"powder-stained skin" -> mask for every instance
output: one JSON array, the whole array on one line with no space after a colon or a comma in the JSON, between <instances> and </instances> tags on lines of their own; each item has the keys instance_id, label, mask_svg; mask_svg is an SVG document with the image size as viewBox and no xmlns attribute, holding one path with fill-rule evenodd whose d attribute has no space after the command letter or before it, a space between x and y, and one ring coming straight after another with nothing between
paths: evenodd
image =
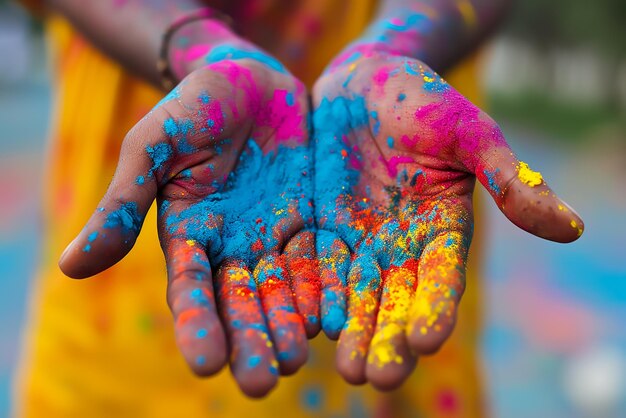
<instances>
[{"instance_id":1,"label":"powder-stained skin","mask_svg":"<svg viewBox=\"0 0 626 418\"><path fill-rule=\"evenodd\" d=\"M309 145L309 104L304 86L273 59L257 49L226 44L205 55L205 66L190 75L133 128L124 142L117 172L108 192L83 231L62 257L61 266L65 273L76 278L93 275L118 261L130 250L136 239L150 204L157 198L159 234L168 269L168 301L174 316L177 343L191 368L201 376L218 372L230 357L232 371L243 391L250 396L262 396L277 383L278 374L292 374L306 361L308 349L307 336L314 336L320 330L319 277L315 257L312 154Z\"/></svg>"},{"instance_id":2,"label":"powder-stained skin","mask_svg":"<svg viewBox=\"0 0 626 418\"><path fill-rule=\"evenodd\" d=\"M507 217L521 228L547 239L568 242L583 234L582 220L548 188L542 176L514 157L496 124L451 87L432 68L448 68L487 33L503 12L505 1L440 0L386 0L365 34L341 52L314 86L312 116L305 89L278 60L238 37L218 19L199 20L177 31L168 50L172 73L179 79L186 77L127 135L115 179L88 224L63 255L59 265L67 275L80 278L96 274L123 258L132 248L151 203L157 199L159 232L168 267L168 302L174 315L177 342L190 367L200 375L215 374L228 360L241 389L250 396L263 396L277 383L277 375L294 373L307 359L307 339L322 330L331 338L338 338L337 368L347 381L389 389L398 386L414 368L417 355L435 352L451 333L465 282L465 264L472 234L472 191L477 177ZM152 28L168 27L171 16L180 16L196 3L167 2L165 19L154 19ZM142 2L114 2L124 19L164 14L143 13ZM130 48L117 51L122 60L139 67L145 57ZM144 76L156 80L152 58ZM228 9L245 11L236 1ZM314 152L307 140L314 131Z\"/></svg>"},{"instance_id":3,"label":"powder-stained skin","mask_svg":"<svg viewBox=\"0 0 626 418\"><path fill-rule=\"evenodd\" d=\"M538 236L564 242L575 240L580 232L569 224L583 225L574 212L558 210L567 207L548 188L541 176L516 159L495 122L457 92L427 65L411 58L370 51L359 45L349 58L331 67L314 89L315 191L315 212L320 234L339 249L327 263L335 265L335 282L348 283L348 294L335 296L335 303L347 305L347 318L339 339L337 365L341 374L351 383L369 382L382 389L393 388L402 382L415 367L416 355L435 352L450 334L456 319L456 309L465 288L465 266L473 229L472 194L476 177L484 185L502 210L514 223Z\"/></svg>"}]
</instances>

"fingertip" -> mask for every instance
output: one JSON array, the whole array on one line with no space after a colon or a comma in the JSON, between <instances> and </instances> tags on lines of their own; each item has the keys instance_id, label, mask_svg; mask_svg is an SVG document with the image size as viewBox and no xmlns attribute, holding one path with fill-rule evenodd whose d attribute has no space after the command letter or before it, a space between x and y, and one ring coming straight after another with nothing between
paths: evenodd
<instances>
[{"instance_id":1,"label":"fingertip","mask_svg":"<svg viewBox=\"0 0 626 418\"><path fill-rule=\"evenodd\" d=\"M582 234L584 230L584 224L581 218L573 209L557 196L543 180L538 185L526 184L517 177L505 192L502 200L501 209L510 221L522 229L534 235L554 242L567 243L577 240Z\"/></svg>"},{"instance_id":2,"label":"fingertip","mask_svg":"<svg viewBox=\"0 0 626 418\"><path fill-rule=\"evenodd\" d=\"M417 364L417 357L412 354L409 349L403 335L387 343L395 347L392 349L378 345L372 344L368 358L366 368L366 378L377 390L384 391L391 391L400 387L413 371ZM405 342L400 341L401 338Z\"/></svg>"},{"instance_id":3,"label":"fingertip","mask_svg":"<svg viewBox=\"0 0 626 418\"><path fill-rule=\"evenodd\" d=\"M450 336L454 328L457 316L453 315L452 319L447 321L439 320L434 325L429 327L424 321L419 320L409 325L407 329L407 341L412 351L418 355L432 355L438 352L446 341Z\"/></svg>"},{"instance_id":4,"label":"fingertip","mask_svg":"<svg viewBox=\"0 0 626 418\"><path fill-rule=\"evenodd\" d=\"M252 355L247 358L245 365L241 364L231 364L231 370L236 381L241 391L247 396L253 398L262 398L268 395L271 390L278 384L278 365L277 361L273 359L268 363L269 358L256 355Z\"/></svg>"},{"instance_id":5,"label":"fingertip","mask_svg":"<svg viewBox=\"0 0 626 418\"><path fill-rule=\"evenodd\" d=\"M265 397L274 389L278 382L277 376L271 375L265 375L269 378L263 380L257 379L253 382L251 379L243 378L236 378L241 391L247 396L251 398L257 399L261 399Z\"/></svg>"},{"instance_id":6,"label":"fingertip","mask_svg":"<svg viewBox=\"0 0 626 418\"><path fill-rule=\"evenodd\" d=\"M353 359L347 358L338 354L336 361L336 367L337 371L348 384L355 385L362 385L368 382L365 371L365 358Z\"/></svg>"},{"instance_id":7,"label":"fingertip","mask_svg":"<svg viewBox=\"0 0 626 418\"><path fill-rule=\"evenodd\" d=\"M133 247L141 230L147 208L141 208L134 202L125 202L115 201L114 206L109 203L97 209L88 221L86 225L76 238L71 242L61 255L58 265L63 273L72 278L80 279L92 276L101 272L112 266L124 258Z\"/></svg>"},{"instance_id":8,"label":"fingertip","mask_svg":"<svg viewBox=\"0 0 626 418\"><path fill-rule=\"evenodd\" d=\"M213 326L208 324L204 327L196 328L192 336L187 332L183 332L184 336L177 336L178 345L186 361L193 373L201 377L206 377L211 376L219 372L226 364L228 360L228 353L225 335L221 326ZM202 332L202 337L198 338L199 332Z\"/></svg>"},{"instance_id":9,"label":"fingertip","mask_svg":"<svg viewBox=\"0 0 626 418\"><path fill-rule=\"evenodd\" d=\"M318 335L321 330L321 322L318 315L305 315L303 318L305 331L308 339L313 339Z\"/></svg>"},{"instance_id":10,"label":"fingertip","mask_svg":"<svg viewBox=\"0 0 626 418\"><path fill-rule=\"evenodd\" d=\"M336 369L346 382L353 385L361 385L367 382L366 373L367 348L370 340L359 333L350 333L345 331L341 333L337 346L335 361Z\"/></svg>"},{"instance_id":11,"label":"fingertip","mask_svg":"<svg viewBox=\"0 0 626 418\"><path fill-rule=\"evenodd\" d=\"M284 351L276 353L279 363L280 374L284 376L289 376L295 374L306 362L308 358L308 344L305 344L298 347L298 349L292 352L286 352Z\"/></svg>"},{"instance_id":12,"label":"fingertip","mask_svg":"<svg viewBox=\"0 0 626 418\"><path fill-rule=\"evenodd\" d=\"M346 320L345 303L345 298L342 300L339 298L332 296L333 302L329 302L322 313L321 325L322 329L327 337L332 340L337 340L344 326Z\"/></svg>"}]
</instances>

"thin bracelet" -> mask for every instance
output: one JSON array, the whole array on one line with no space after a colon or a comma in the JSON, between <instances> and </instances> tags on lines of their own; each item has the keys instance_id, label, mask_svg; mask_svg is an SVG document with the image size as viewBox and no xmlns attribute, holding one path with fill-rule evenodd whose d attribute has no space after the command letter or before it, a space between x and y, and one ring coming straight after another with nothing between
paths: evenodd
<instances>
[{"instance_id":1,"label":"thin bracelet","mask_svg":"<svg viewBox=\"0 0 626 418\"><path fill-rule=\"evenodd\" d=\"M161 46L158 60L157 61L157 70L160 75L162 87L168 91L174 88L179 82L176 77L171 68L168 57L170 40L179 29L188 24L199 20L214 19L221 21L233 29L233 22L231 17L216 10L211 8L205 7L206 8L197 9L176 19L167 29L162 36Z\"/></svg>"}]
</instances>

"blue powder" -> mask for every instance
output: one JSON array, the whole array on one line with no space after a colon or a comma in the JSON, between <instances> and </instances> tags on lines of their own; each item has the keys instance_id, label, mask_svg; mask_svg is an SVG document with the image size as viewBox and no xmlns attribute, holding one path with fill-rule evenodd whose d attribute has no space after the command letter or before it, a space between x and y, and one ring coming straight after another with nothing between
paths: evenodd
<instances>
[{"instance_id":1,"label":"blue powder","mask_svg":"<svg viewBox=\"0 0 626 418\"><path fill-rule=\"evenodd\" d=\"M356 292L361 292L378 288L381 283L381 273L380 269L371 256L362 256L356 260L352 268L356 270L359 274L359 279L354 288Z\"/></svg>"},{"instance_id":2,"label":"blue powder","mask_svg":"<svg viewBox=\"0 0 626 418\"><path fill-rule=\"evenodd\" d=\"M378 113L375 111L371 111L370 115L371 115L375 122L372 129L374 136L377 136L380 130L380 122L378 118Z\"/></svg>"},{"instance_id":3,"label":"blue powder","mask_svg":"<svg viewBox=\"0 0 626 418\"><path fill-rule=\"evenodd\" d=\"M283 351L278 353L277 358L278 361L283 361L288 360L291 356L292 355L288 352L285 352Z\"/></svg>"},{"instance_id":4,"label":"blue powder","mask_svg":"<svg viewBox=\"0 0 626 418\"><path fill-rule=\"evenodd\" d=\"M206 364L206 357L202 355L200 355L196 357L196 363L198 366L202 366Z\"/></svg>"},{"instance_id":5,"label":"blue powder","mask_svg":"<svg viewBox=\"0 0 626 418\"><path fill-rule=\"evenodd\" d=\"M361 233L348 226L346 220L338 224L337 219L338 213L344 212L345 208L341 208L342 196L356 184L360 176L360 172L349 164L349 159L342 157L342 150L352 155L353 150L347 147L342 140L343 136L367 127L369 121L364 96L357 96L352 99L338 97L330 101L324 97L313 115L315 158L315 200L316 216L321 228L335 229L351 249L361 237Z\"/></svg>"},{"instance_id":6,"label":"blue powder","mask_svg":"<svg viewBox=\"0 0 626 418\"><path fill-rule=\"evenodd\" d=\"M138 185L143 185L145 183L145 179L144 176L140 176L142 175L136 177L135 183Z\"/></svg>"},{"instance_id":7,"label":"blue powder","mask_svg":"<svg viewBox=\"0 0 626 418\"><path fill-rule=\"evenodd\" d=\"M191 169L184 169L180 174L181 178L191 178L192 174Z\"/></svg>"},{"instance_id":8,"label":"blue powder","mask_svg":"<svg viewBox=\"0 0 626 418\"><path fill-rule=\"evenodd\" d=\"M207 91L202 91L198 97L202 104L208 104L210 100L210 97Z\"/></svg>"},{"instance_id":9,"label":"blue powder","mask_svg":"<svg viewBox=\"0 0 626 418\"><path fill-rule=\"evenodd\" d=\"M122 204L119 209L108 214L106 218L106 221L102 227L109 229L113 229L120 228L124 234L132 234L137 235L141 227L142 219L138 212L137 204L134 202L127 202Z\"/></svg>"},{"instance_id":10,"label":"blue powder","mask_svg":"<svg viewBox=\"0 0 626 418\"><path fill-rule=\"evenodd\" d=\"M286 104L289 106L293 106L295 103L294 96L292 92L288 92L286 95L285 100L286 98Z\"/></svg>"},{"instance_id":11,"label":"blue powder","mask_svg":"<svg viewBox=\"0 0 626 418\"><path fill-rule=\"evenodd\" d=\"M202 289L198 288L196 288L190 292L190 299L197 304L201 306L205 306L209 305L209 301Z\"/></svg>"},{"instance_id":12,"label":"blue powder","mask_svg":"<svg viewBox=\"0 0 626 418\"><path fill-rule=\"evenodd\" d=\"M173 118L167 118L163 124L163 130L167 136L171 138L176 137L180 137L177 144L177 149L182 153L190 154L195 151L194 147L188 143L188 135L194 133L194 127L193 123L190 119L184 118L175 121Z\"/></svg>"},{"instance_id":13,"label":"blue powder","mask_svg":"<svg viewBox=\"0 0 626 418\"><path fill-rule=\"evenodd\" d=\"M89 252L91 249L91 243L93 243L98 236L98 231L94 231L88 235L88 242L89 242L83 249L84 252Z\"/></svg>"},{"instance_id":14,"label":"blue powder","mask_svg":"<svg viewBox=\"0 0 626 418\"><path fill-rule=\"evenodd\" d=\"M151 176L156 171L160 170L164 163L166 163L173 154L172 148L169 144L165 143L157 143L154 147L150 146L151 145L146 146L146 151L151 159L153 164L148 174Z\"/></svg>"},{"instance_id":15,"label":"blue powder","mask_svg":"<svg viewBox=\"0 0 626 418\"><path fill-rule=\"evenodd\" d=\"M318 411L321 409L323 402L323 389L319 386L316 385L305 388L302 392L301 399L302 406L306 409L312 411Z\"/></svg>"},{"instance_id":16,"label":"blue powder","mask_svg":"<svg viewBox=\"0 0 626 418\"><path fill-rule=\"evenodd\" d=\"M278 369L275 366L271 365L270 364L269 369L270 373L274 375L278 375L279 373Z\"/></svg>"},{"instance_id":17,"label":"blue powder","mask_svg":"<svg viewBox=\"0 0 626 418\"><path fill-rule=\"evenodd\" d=\"M164 97L159 101L155 107L155 109L171 101L172 100L180 98L180 90L179 86L177 86L172 90Z\"/></svg>"},{"instance_id":18,"label":"blue powder","mask_svg":"<svg viewBox=\"0 0 626 418\"><path fill-rule=\"evenodd\" d=\"M357 51L355 52L354 52L342 63L345 64L343 65L352 63L358 60L362 57L362 53Z\"/></svg>"},{"instance_id":19,"label":"blue powder","mask_svg":"<svg viewBox=\"0 0 626 418\"><path fill-rule=\"evenodd\" d=\"M404 101L406 98L406 94L402 93L401 92L398 96L397 100L400 102Z\"/></svg>"},{"instance_id":20,"label":"blue powder","mask_svg":"<svg viewBox=\"0 0 626 418\"><path fill-rule=\"evenodd\" d=\"M331 306L328 311L322 318L322 327L327 333L332 334L336 334L340 332L346 320L346 315L344 309L337 306Z\"/></svg>"},{"instance_id":21,"label":"blue powder","mask_svg":"<svg viewBox=\"0 0 626 418\"><path fill-rule=\"evenodd\" d=\"M169 118L164 121L163 125L163 129L166 134L170 137L174 137L175 136L179 133L179 129L177 124L175 120L173 118Z\"/></svg>"},{"instance_id":22,"label":"blue powder","mask_svg":"<svg viewBox=\"0 0 626 418\"><path fill-rule=\"evenodd\" d=\"M419 13L414 13L407 16L406 21L403 25L398 25L393 23L389 20L383 21L383 24L386 29L393 30L400 32L405 32L411 29L415 30L419 30L425 25L430 24L430 20L425 14Z\"/></svg>"},{"instance_id":23,"label":"blue powder","mask_svg":"<svg viewBox=\"0 0 626 418\"><path fill-rule=\"evenodd\" d=\"M292 226L283 220L294 217L290 213L290 206L295 207L301 216L311 226L313 222L313 210L310 204L311 176L302 173L312 173L309 149L303 146L292 148L281 146L275 151L264 154L254 140L249 140L246 147L239 157L238 165L218 191L179 213L173 213L166 217L165 225L170 233L185 239L192 239L208 248L208 255L211 265L220 265L225 258L241 260L244 264L254 268L258 260L267 250L253 251L252 246L260 240L264 249L276 248L279 244L279 234L272 233L272 229L283 223L280 228L286 231ZM213 216L222 221L209 223L217 226L208 226L207 219ZM256 219L261 219L267 226L263 233Z\"/></svg>"},{"instance_id":24,"label":"blue powder","mask_svg":"<svg viewBox=\"0 0 626 418\"><path fill-rule=\"evenodd\" d=\"M501 170L497 169L493 171L494 172L491 172L486 169L483 172L486 177L487 178L490 189L496 194L500 194L501 190L495 179L495 177L498 173Z\"/></svg>"},{"instance_id":25,"label":"blue powder","mask_svg":"<svg viewBox=\"0 0 626 418\"><path fill-rule=\"evenodd\" d=\"M410 75L417 76L421 75L420 74L415 68L413 68L414 63L411 61L406 61L404 64L404 68L406 73Z\"/></svg>"},{"instance_id":26,"label":"blue powder","mask_svg":"<svg viewBox=\"0 0 626 418\"><path fill-rule=\"evenodd\" d=\"M394 148L394 138L390 136L387 139L387 144L389 148Z\"/></svg>"},{"instance_id":27,"label":"blue powder","mask_svg":"<svg viewBox=\"0 0 626 418\"><path fill-rule=\"evenodd\" d=\"M251 368L257 367L261 362L262 358L260 355L252 355L254 356L250 356L248 360L248 366Z\"/></svg>"},{"instance_id":28,"label":"blue powder","mask_svg":"<svg viewBox=\"0 0 626 418\"><path fill-rule=\"evenodd\" d=\"M424 90L433 93L442 93L446 91L450 88L448 84L437 74L428 71L425 71L423 76L434 80L432 81L425 81L423 87Z\"/></svg>"},{"instance_id":29,"label":"blue powder","mask_svg":"<svg viewBox=\"0 0 626 418\"><path fill-rule=\"evenodd\" d=\"M93 231L88 237L88 241L91 242L95 241L95 240L98 236L98 231Z\"/></svg>"},{"instance_id":30,"label":"blue powder","mask_svg":"<svg viewBox=\"0 0 626 418\"><path fill-rule=\"evenodd\" d=\"M207 330L202 328L202 329L197 330L196 334L196 338L201 339L205 338L208 334Z\"/></svg>"},{"instance_id":31,"label":"blue powder","mask_svg":"<svg viewBox=\"0 0 626 418\"><path fill-rule=\"evenodd\" d=\"M255 60L280 73L287 73L285 67L276 59L264 53L257 51L248 51L242 50L232 45L225 44L216 47L212 49L206 58L206 62L210 64L225 60L250 59Z\"/></svg>"},{"instance_id":32,"label":"blue powder","mask_svg":"<svg viewBox=\"0 0 626 418\"><path fill-rule=\"evenodd\" d=\"M352 71L348 76L342 85L343 88L347 88L349 84L354 77L356 73L355 71Z\"/></svg>"},{"instance_id":33,"label":"blue powder","mask_svg":"<svg viewBox=\"0 0 626 418\"><path fill-rule=\"evenodd\" d=\"M171 205L171 202L168 200L163 200L160 204L159 211L158 211L160 216L163 216L168 210Z\"/></svg>"}]
</instances>

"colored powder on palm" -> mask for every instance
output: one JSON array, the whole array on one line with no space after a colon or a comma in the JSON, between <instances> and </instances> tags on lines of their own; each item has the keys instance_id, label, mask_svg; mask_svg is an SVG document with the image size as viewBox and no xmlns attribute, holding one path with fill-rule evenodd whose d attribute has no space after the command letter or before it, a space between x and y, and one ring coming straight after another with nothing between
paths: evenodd
<instances>
[{"instance_id":1,"label":"colored powder on palm","mask_svg":"<svg viewBox=\"0 0 626 418\"><path fill-rule=\"evenodd\" d=\"M306 191L311 189L310 167L311 161L307 148L302 146L291 148L280 146L274 151L265 154L254 140L250 140L241 155L237 167L226 179L225 183L214 193L179 213L170 213L166 219L166 228L171 235L193 240L208 248L209 259L212 265L218 265L227 258L240 260L250 266L255 266L259 256L272 248L278 248L282 234L293 227L292 222L296 216L304 221L304 227L313 223L312 207ZM264 220L258 223L258 219Z\"/></svg>"},{"instance_id":2,"label":"colored powder on palm","mask_svg":"<svg viewBox=\"0 0 626 418\"><path fill-rule=\"evenodd\" d=\"M521 182L531 187L539 186L543 181L541 173L531 170L529 166L524 162L520 162L516 168L518 171L518 177Z\"/></svg>"},{"instance_id":3,"label":"colored powder on palm","mask_svg":"<svg viewBox=\"0 0 626 418\"><path fill-rule=\"evenodd\" d=\"M345 193L358 183L360 175L359 169L362 165L358 159L355 151L343 137L352 131L367 127L368 121L368 114L365 101L363 96L357 96L350 100L340 96L331 101L324 97L313 115L313 126L315 126L315 182L317 219L321 219L331 225L341 229L348 235L353 235L345 242L350 245L357 241L359 234L343 222L339 222L341 213L337 209L337 203L345 198Z\"/></svg>"},{"instance_id":4,"label":"colored powder on palm","mask_svg":"<svg viewBox=\"0 0 626 418\"><path fill-rule=\"evenodd\" d=\"M381 157L381 161L385 164L389 177L396 178L398 174L398 165L403 164L415 162L413 158L408 156L393 156L387 161Z\"/></svg>"},{"instance_id":5,"label":"colored powder on palm","mask_svg":"<svg viewBox=\"0 0 626 418\"><path fill-rule=\"evenodd\" d=\"M294 102L293 94L285 90L276 89L274 92L273 98L267 102L267 105L260 109L257 116L256 121L257 126L262 127L266 126L272 128L275 133L276 140L280 142L290 140L295 140L300 143L304 141L304 135L303 126L304 118L300 106Z\"/></svg>"}]
</instances>

